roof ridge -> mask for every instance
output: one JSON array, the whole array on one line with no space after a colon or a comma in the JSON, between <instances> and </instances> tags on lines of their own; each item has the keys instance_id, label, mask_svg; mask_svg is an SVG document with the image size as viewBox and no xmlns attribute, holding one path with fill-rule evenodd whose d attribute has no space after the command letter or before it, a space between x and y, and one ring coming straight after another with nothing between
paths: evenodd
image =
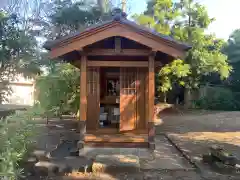
<instances>
[{"instance_id":1,"label":"roof ridge","mask_svg":"<svg viewBox=\"0 0 240 180\"><path fill-rule=\"evenodd\" d=\"M186 50L190 49L192 47L187 44L176 40L172 37L158 32L154 29L141 25L124 17L119 17L118 15L118 17L111 20L105 21L101 22L103 23L99 23L92 25L88 26L87 28L82 31L79 31L79 30L73 33L51 41L47 41L44 45L43 47L49 50L56 45L63 42L80 36L85 33L94 29L100 28L109 24L116 22L122 23L133 27L134 28L144 31L150 34L158 37L164 40L169 42L174 43L179 46L182 46L183 49Z\"/></svg>"}]
</instances>

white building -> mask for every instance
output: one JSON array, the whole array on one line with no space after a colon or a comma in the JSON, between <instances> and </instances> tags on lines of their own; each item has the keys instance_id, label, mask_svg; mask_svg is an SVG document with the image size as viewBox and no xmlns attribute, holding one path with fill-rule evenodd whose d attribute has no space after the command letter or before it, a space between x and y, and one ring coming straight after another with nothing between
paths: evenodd
<instances>
[{"instance_id":1,"label":"white building","mask_svg":"<svg viewBox=\"0 0 240 180\"><path fill-rule=\"evenodd\" d=\"M4 102L3 103L3 104L7 104L24 105L28 105L32 106L34 103L34 80L32 79L22 77L24 76L19 75L16 79L15 81L10 82L10 84L9 85L12 90L12 94L7 97L8 100Z\"/></svg>"}]
</instances>

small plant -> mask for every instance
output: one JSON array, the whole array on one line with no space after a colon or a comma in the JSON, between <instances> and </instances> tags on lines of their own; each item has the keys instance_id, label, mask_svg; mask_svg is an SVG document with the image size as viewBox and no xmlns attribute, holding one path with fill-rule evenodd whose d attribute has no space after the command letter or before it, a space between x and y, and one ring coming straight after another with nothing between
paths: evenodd
<instances>
[{"instance_id":1,"label":"small plant","mask_svg":"<svg viewBox=\"0 0 240 180\"><path fill-rule=\"evenodd\" d=\"M23 171L19 164L23 159L32 149L34 136L36 135L36 125L33 118L41 115L41 111L37 108L33 108L23 112L20 111L11 116L9 116L4 120L0 120L0 145L1 143L0 150L0 179L5 179L12 180L16 179L22 175Z\"/></svg>"}]
</instances>

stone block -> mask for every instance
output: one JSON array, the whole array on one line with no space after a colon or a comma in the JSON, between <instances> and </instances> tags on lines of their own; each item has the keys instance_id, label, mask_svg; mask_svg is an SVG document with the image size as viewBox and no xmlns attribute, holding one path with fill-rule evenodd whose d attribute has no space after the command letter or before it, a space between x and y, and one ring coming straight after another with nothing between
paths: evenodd
<instances>
[{"instance_id":1,"label":"stone block","mask_svg":"<svg viewBox=\"0 0 240 180\"><path fill-rule=\"evenodd\" d=\"M232 174L236 172L236 169L234 165L234 167L223 163L224 162L214 162L212 166L214 169L222 173L225 173Z\"/></svg>"},{"instance_id":2,"label":"stone block","mask_svg":"<svg viewBox=\"0 0 240 180\"><path fill-rule=\"evenodd\" d=\"M35 174L34 167L34 166L38 161L36 157L31 157L27 158L23 160L21 166L22 166L26 169L28 170L28 175L32 175Z\"/></svg>"},{"instance_id":3,"label":"stone block","mask_svg":"<svg viewBox=\"0 0 240 180\"><path fill-rule=\"evenodd\" d=\"M78 156L79 155L79 151L78 148L74 148L70 150L70 156Z\"/></svg>"},{"instance_id":4,"label":"stone block","mask_svg":"<svg viewBox=\"0 0 240 180\"><path fill-rule=\"evenodd\" d=\"M36 157L38 161L48 161L49 160L48 155L49 154L45 151L41 150L36 150L32 152L32 156Z\"/></svg>"},{"instance_id":5,"label":"stone block","mask_svg":"<svg viewBox=\"0 0 240 180\"><path fill-rule=\"evenodd\" d=\"M38 162L34 165L34 169L36 174L42 176L54 175L58 173L59 169L59 167L55 164L50 162L44 161L40 161Z\"/></svg>"},{"instance_id":6,"label":"stone block","mask_svg":"<svg viewBox=\"0 0 240 180\"><path fill-rule=\"evenodd\" d=\"M215 147L213 148L212 146L210 149L211 155L217 158L225 164L228 165L235 166L237 164L238 160L235 156L221 148Z\"/></svg>"},{"instance_id":7,"label":"stone block","mask_svg":"<svg viewBox=\"0 0 240 180\"><path fill-rule=\"evenodd\" d=\"M149 150L155 150L156 147L155 142L149 142Z\"/></svg>"},{"instance_id":8,"label":"stone block","mask_svg":"<svg viewBox=\"0 0 240 180\"><path fill-rule=\"evenodd\" d=\"M202 161L205 163L211 164L217 161L221 161L219 159L215 157L210 154L204 154L202 157Z\"/></svg>"},{"instance_id":9,"label":"stone block","mask_svg":"<svg viewBox=\"0 0 240 180\"><path fill-rule=\"evenodd\" d=\"M80 149L84 148L84 141L78 141L77 144L77 148Z\"/></svg>"}]
</instances>

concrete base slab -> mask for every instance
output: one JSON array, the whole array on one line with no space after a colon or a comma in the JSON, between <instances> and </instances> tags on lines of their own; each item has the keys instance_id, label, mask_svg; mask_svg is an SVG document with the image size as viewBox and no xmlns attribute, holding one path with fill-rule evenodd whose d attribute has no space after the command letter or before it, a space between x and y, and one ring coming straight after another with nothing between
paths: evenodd
<instances>
[{"instance_id":1,"label":"concrete base slab","mask_svg":"<svg viewBox=\"0 0 240 180\"><path fill-rule=\"evenodd\" d=\"M96 147L92 147L84 146L84 148L79 151L79 156L82 156L95 159L96 156L99 155L116 155L114 154L126 155L131 154L129 155L134 155L138 156L138 148L106 148Z\"/></svg>"},{"instance_id":2,"label":"concrete base slab","mask_svg":"<svg viewBox=\"0 0 240 180\"><path fill-rule=\"evenodd\" d=\"M117 154L115 155L97 155L92 167L92 171L95 173L109 173L113 174L117 173L134 172L139 172L140 170L140 162L138 157L133 155L125 155Z\"/></svg>"},{"instance_id":3,"label":"concrete base slab","mask_svg":"<svg viewBox=\"0 0 240 180\"><path fill-rule=\"evenodd\" d=\"M187 159L185 159L179 151L167 140L165 136L161 135L159 135L155 137L156 147L155 151L143 148L111 148L91 147L85 146L84 148L79 151L79 155L85 157L96 160L97 157L104 157L103 159L107 161L108 157L110 159L108 163L112 162L111 158L111 156L118 155L126 156L132 155L138 157L140 164L140 169L143 170L192 170L194 169Z\"/></svg>"},{"instance_id":4,"label":"concrete base slab","mask_svg":"<svg viewBox=\"0 0 240 180\"><path fill-rule=\"evenodd\" d=\"M192 166L180 153L164 136L159 136L156 136L155 142L156 144L156 148L154 152L152 154L151 152L152 160L146 159L142 160L141 163L141 169L148 170L157 170L161 169L172 170L190 170L194 169Z\"/></svg>"}]
</instances>

